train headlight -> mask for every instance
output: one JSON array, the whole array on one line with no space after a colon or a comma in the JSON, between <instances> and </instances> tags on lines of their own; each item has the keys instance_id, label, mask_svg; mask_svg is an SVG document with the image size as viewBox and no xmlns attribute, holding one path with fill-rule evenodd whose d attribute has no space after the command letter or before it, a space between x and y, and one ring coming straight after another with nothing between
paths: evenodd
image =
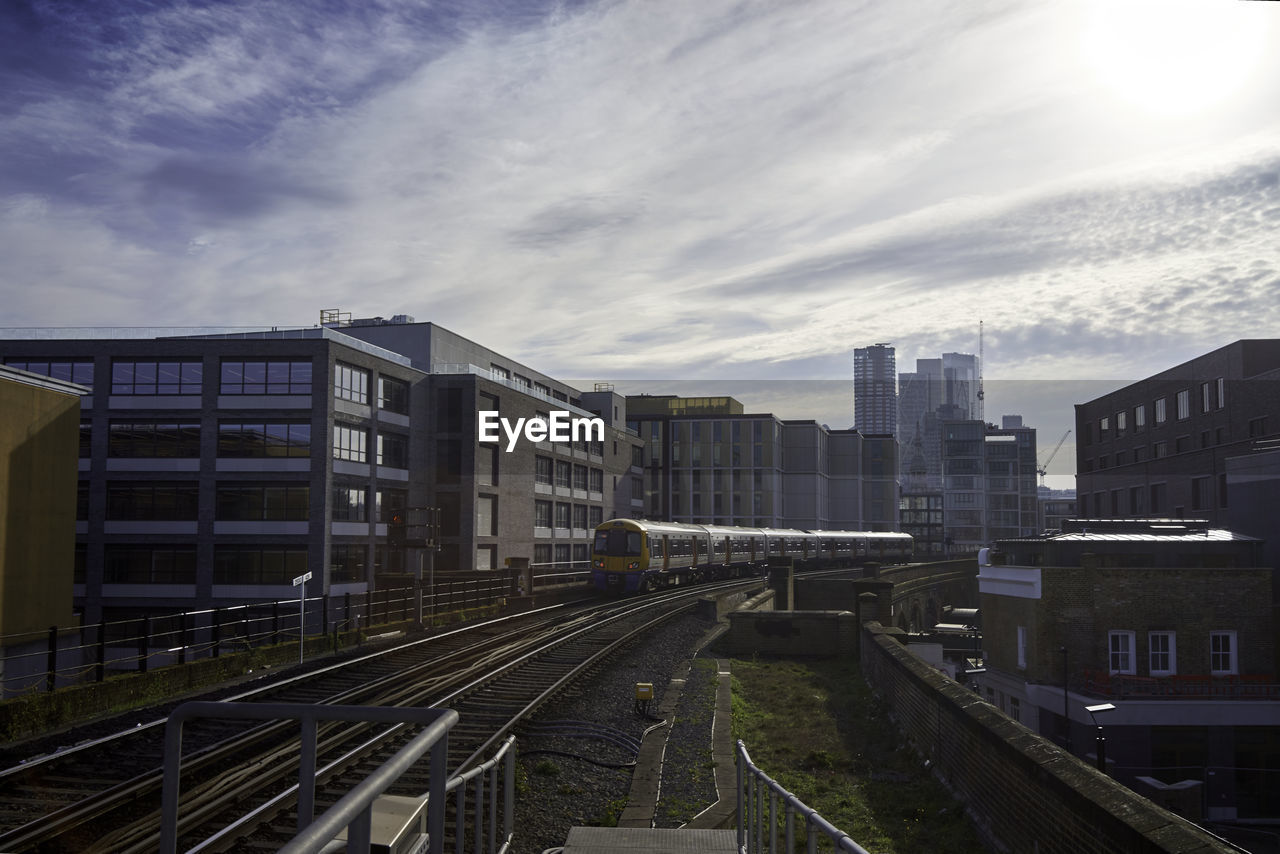
<instances>
[{"instance_id":1,"label":"train headlight","mask_svg":"<svg viewBox=\"0 0 1280 854\"><path fill-rule=\"evenodd\" d=\"M593 565L595 568L599 568L603 569L605 565L604 559L597 559L593 561Z\"/></svg>"},{"instance_id":2,"label":"train headlight","mask_svg":"<svg viewBox=\"0 0 1280 854\"><path fill-rule=\"evenodd\" d=\"M632 561L634 562L629 562L627 566L628 570L633 570L638 569L639 565L639 561Z\"/></svg>"}]
</instances>

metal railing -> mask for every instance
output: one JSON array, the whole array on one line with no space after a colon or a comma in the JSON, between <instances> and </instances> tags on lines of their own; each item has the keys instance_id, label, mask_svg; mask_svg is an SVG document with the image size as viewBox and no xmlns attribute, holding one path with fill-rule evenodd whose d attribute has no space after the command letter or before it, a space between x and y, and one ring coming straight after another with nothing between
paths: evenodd
<instances>
[{"instance_id":1,"label":"metal railing","mask_svg":"<svg viewBox=\"0 0 1280 854\"><path fill-rule=\"evenodd\" d=\"M1151 677L1123 674L1113 674L1098 670L1087 670L1084 675L1083 689L1086 693L1113 698L1131 697L1146 699L1181 699L1280 700L1280 683L1275 682L1273 677L1261 675L1219 675L1197 674Z\"/></svg>"},{"instance_id":2,"label":"metal railing","mask_svg":"<svg viewBox=\"0 0 1280 854\"><path fill-rule=\"evenodd\" d=\"M466 835L466 794L469 783L473 786L475 807L471 836L476 854L482 853L486 839L488 854L506 854L514 838L514 820L516 736L509 736L494 756L480 765L448 781L445 791L454 792L456 797L455 854L463 854ZM498 765L503 767L502 831L500 837L498 821ZM486 803L486 774L488 778L488 802Z\"/></svg>"},{"instance_id":3,"label":"metal railing","mask_svg":"<svg viewBox=\"0 0 1280 854\"><path fill-rule=\"evenodd\" d=\"M301 609L297 598L122 619L70 627L51 626L47 631L0 635L0 698L10 698L72 685L103 681L109 676L131 673L146 673L150 669L285 643L298 644L300 625L309 641L332 633L335 649L341 633L372 626L401 623L417 619L419 597L431 616L491 605L510 594L512 581L509 572L437 576L435 591L410 586L370 592L305 598Z\"/></svg>"},{"instance_id":4,"label":"metal railing","mask_svg":"<svg viewBox=\"0 0 1280 854\"><path fill-rule=\"evenodd\" d=\"M317 854L346 829L348 851L369 851L374 801L424 754L430 752L430 779L427 800L427 829L430 854L442 854L448 750L448 730L458 721L458 712L448 709L260 703L233 703L200 701L182 704L170 714L166 727L160 854L176 854L183 726L187 720L201 718L267 720L298 719L302 728L298 797L299 834L280 851L290 854ZM314 817L318 722L323 720L404 724L415 724L425 727L413 739L318 818Z\"/></svg>"},{"instance_id":5,"label":"metal railing","mask_svg":"<svg viewBox=\"0 0 1280 854\"><path fill-rule=\"evenodd\" d=\"M866 850L754 765L742 740L736 742L738 806L737 843L739 854L752 854L765 851L775 854L780 850L790 852L795 850L798 819L802 818L807 852L817 854L819 835L825 835L837 850L859 854L869 854ZM779 831L781 825L785 846L779 850ZM783 816L778 815L779 800L782 804Z\"/></svg>"}]
</instances>

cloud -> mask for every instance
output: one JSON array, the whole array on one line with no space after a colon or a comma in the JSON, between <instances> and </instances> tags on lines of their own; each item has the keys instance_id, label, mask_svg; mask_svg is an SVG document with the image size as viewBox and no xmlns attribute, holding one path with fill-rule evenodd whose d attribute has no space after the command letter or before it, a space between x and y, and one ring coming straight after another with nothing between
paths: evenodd
<instances>
[{"instance_id":1,"label":"cloud","mask_svg":"<svg viewBox=\"0 0 1280 854\"><path fill-rule=\"evenodd\" d=\"M10 324L106 322L314 324L319 307L341 306L359 316L404 313L435 321L554 375L620 377L846 381L852 348L883 339L897 343L901 359L977 349L977 320L985 320L989 377L1143 375L1235 337L1273 333L1277 319L1280 139L1267 83L1227 112L1181 124L1144 125L1110 109L1073 61L1069 42L1081 27L1075 5L990 2L911 7L833 2L578 3L152 4L121 2L114 16L39 2L0 19L24 46L0 64L0 143L11 158L0 170L4 295Z\"/></svg>"}]
</instances>

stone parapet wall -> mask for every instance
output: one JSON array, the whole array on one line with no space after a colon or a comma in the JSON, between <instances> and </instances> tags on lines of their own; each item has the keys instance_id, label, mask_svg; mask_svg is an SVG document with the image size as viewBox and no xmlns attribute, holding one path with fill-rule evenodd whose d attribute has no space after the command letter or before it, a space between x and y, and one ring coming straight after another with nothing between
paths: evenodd
<instances>
[{"instance_id":1,"label":"stone parapet wall","mask_svg":"<svg viewBox=\"0 0 1280 854\"><path fill-rule=\"evenodd\" d=\"M862 671L872 689L882 696L904 734L966 807L986 842L996 851L1074 854L1109 854L1120 851L1142 854L1204 854L1239 850L1195 825L1145 799L1011 719L967 689L940 674L906 650L891 633L875 622L863 627L860 656Z\"/></svg>"}]
</instances>

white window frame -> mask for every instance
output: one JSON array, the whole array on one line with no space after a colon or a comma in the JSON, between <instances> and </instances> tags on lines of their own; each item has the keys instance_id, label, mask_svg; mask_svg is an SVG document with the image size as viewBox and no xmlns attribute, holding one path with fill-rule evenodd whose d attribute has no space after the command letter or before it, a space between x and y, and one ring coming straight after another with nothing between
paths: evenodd
<instances>
[{"instance_id":1,"label":"white window frame","mask_svg":"<svg viewBox=\"0 0 1280 854\"><path fill-rule=\"evenodd\" d=\"M1024 626L1017 626L1017 667L1020 669L1026 669L1027 665L1027 628Z\"/></svg>"},{"instance_id":2,"label":"white window frame","mask_svg":"<svg viewBox=\"0 0 1280 854\"><path fill-rule=\"evenodd\" d=\"M1131 630L1111 630L1108 635L1108 669L1110 674L1136 675L1135 658L1136 649L1135 642L1135 632ZM1117 650L1117 640L1124 640L1124 650ZM1125 657L1121 659L1117 659L1118 654Z\"/></svg>"},{"instance_id":3,"label":"white window frame","mask_svg":"<svg viewBox=\"0 0 1280 854\"><path fill-rule=\"evenodd\" d=\"M1238 653L1237 633L1234 629L1227 631L1215 631L1210 633L1209 653L1210 657L1210 671L1212 675L1234 675L1238 673ZM1227 668L1214 666L1220 663L1220 658L1224 653L1218 648L1220 639L1227 639L1227 648L1225 652L1227 659Z\"/></svg>"},{"instance_id":4,"label":"white window frame","mask_svg":"<svg viewBox=\"0 0 1280 854\"><path fill-rule=\"evenodd\" d=\"M1177 670L1176 651L1176 633L1172 631L1150 631L1148 639L1148 660L1149 672L1151 676L1169 676L1176 675ZM1154 657L1158 654L1163 655L1168 653L1167 669L1157 668ZM1156 650L1156 638L1166 638L1168 642L1167 650Z\"/></svg>"}]
</instances>

